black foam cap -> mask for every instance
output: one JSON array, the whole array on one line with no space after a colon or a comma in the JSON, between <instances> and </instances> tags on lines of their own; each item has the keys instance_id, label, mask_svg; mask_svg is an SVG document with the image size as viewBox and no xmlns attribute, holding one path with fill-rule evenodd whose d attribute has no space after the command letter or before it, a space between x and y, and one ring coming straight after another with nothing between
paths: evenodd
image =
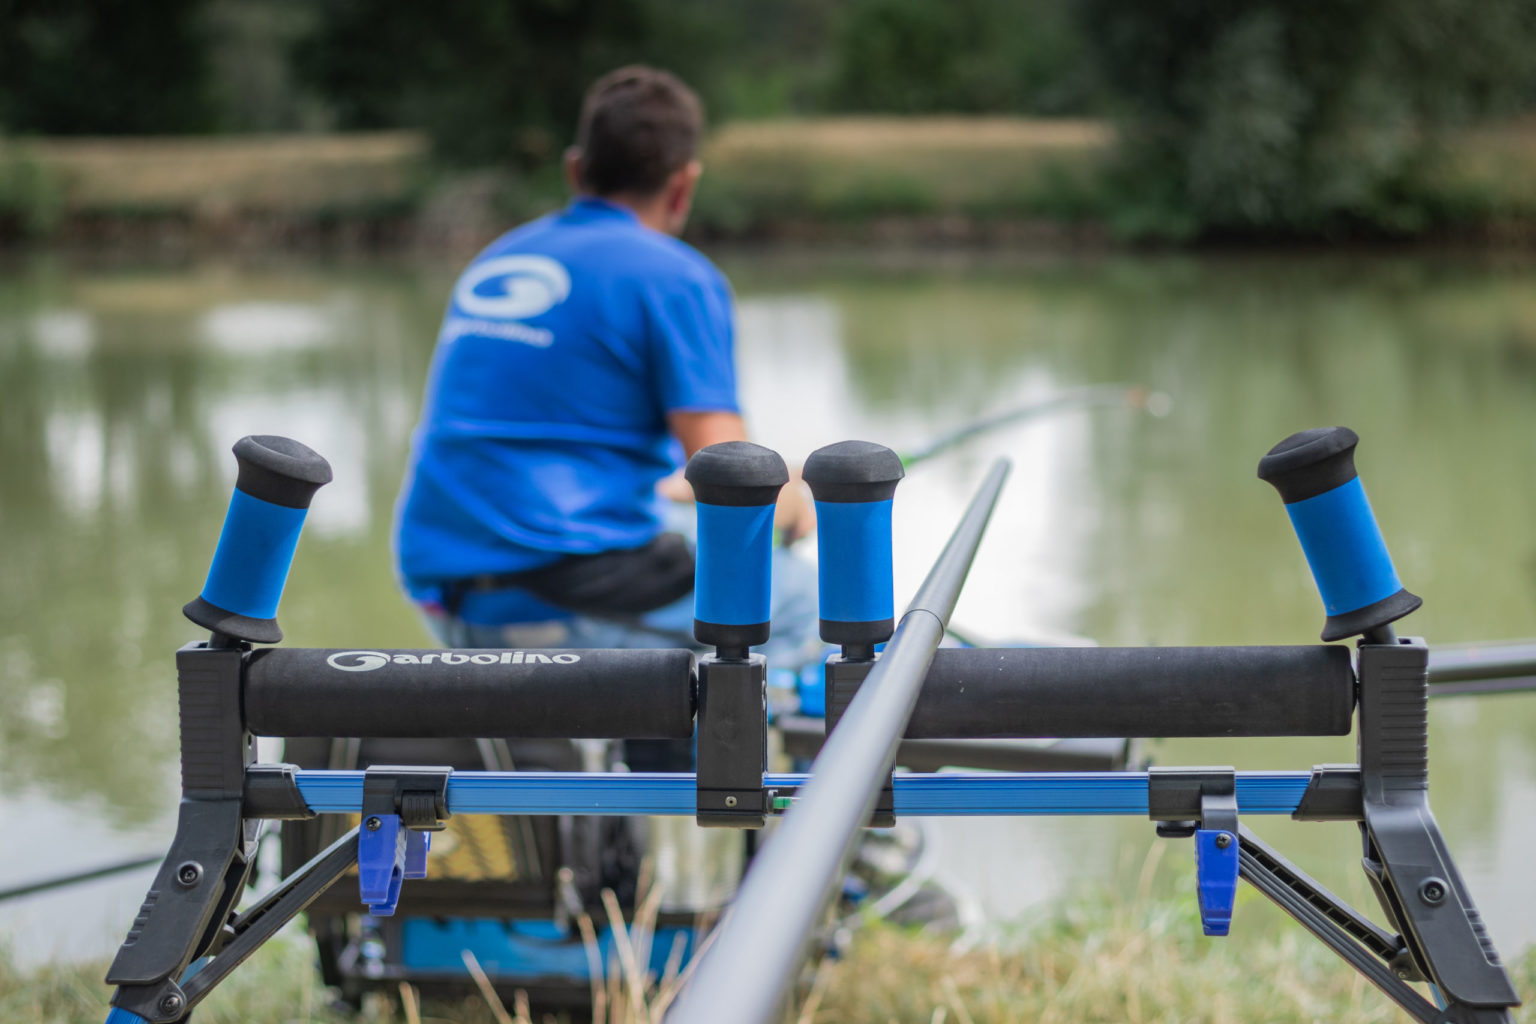
<instances>
[{"instance_id":1,"label":"black foam cap","mask_svg":"<svg viewBox=\"0 0 1536 1024\"><path fill-rule=\"evenodd\" d=\"M1273 447L1259 462L1257 476L1275 486L1285 504L1291 504L1328 492L1355 478L1354 451L1359 439L1357 434L1348 427L1336 426L1301 431L1288 436Z\"/></svg>"},{"instance_id":2,"label":"black foam cap","mask_svg":"<svg viewBox=\"0 0 1536 1024\"><path fill-rule=\"evenodd\" d=\"M277 505L295 508L308 508L315 492L321 486L332 481L332 470L326 459L298 441L275 435L249 435L236 442L232 449L239 466L236 488L250 496Z\"/></svg>"},{"instance_id":3,"label":"black foam cap","mask_svg":"<svg viewBox=\"0 0 1536 1024\"><path fill-rule=\"evenodd\" d=\"M812 453L804 465L801 476L810 487L817 502L858 503L891 500L898 483L905 475L900 457L888 447L866 441L848 440L823 447Z\"/></svg>"},{"instance_id":4,"label":"black foam cap","mask_svg":"<svg viewBox=\"0 0 1536 1024\"><path fill-rule=\"evenodd\" d=\"M768 448L746 441L732 441L708 446L695 453L688 461L684 475L693 488L696 499L706 504L721 506L752 507L774 504L781 488L789 479L787 467L779 454Z\"/></svg>"}]
</instances>

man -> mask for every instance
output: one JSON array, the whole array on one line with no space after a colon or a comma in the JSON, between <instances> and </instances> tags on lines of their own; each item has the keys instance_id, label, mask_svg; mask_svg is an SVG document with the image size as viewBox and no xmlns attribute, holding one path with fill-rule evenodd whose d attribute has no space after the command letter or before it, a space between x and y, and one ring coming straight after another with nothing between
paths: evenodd
<instances>
[{"instance_id":1,"label":"man","mask_svg":"<svg viewBox=\"0 0 1536 1024\"><path fill-rule=\"evenodd\" d=\"M696 250L679 240L702 169L697 157L702 128L702 105L688 86L664 71L638 66L614 71L596 82L585 97L574 146L566 154L565 172L575 198L567 208L511 231L482 252L458 280L442 327L398 515L397 556L405 585L441 641L452 646L671 646L691 642L693 558L683 535L665 530L663 491L684 498L688 486L675 473L685 457L710 444L747 438L737 399L732 295L724 276ZM815 648L815 587L804 564L775 555L774 653L809 655ZM813 509L796 480L781 495L777 526L790 540L812 528Z\"/></svg>"}]
</instances>

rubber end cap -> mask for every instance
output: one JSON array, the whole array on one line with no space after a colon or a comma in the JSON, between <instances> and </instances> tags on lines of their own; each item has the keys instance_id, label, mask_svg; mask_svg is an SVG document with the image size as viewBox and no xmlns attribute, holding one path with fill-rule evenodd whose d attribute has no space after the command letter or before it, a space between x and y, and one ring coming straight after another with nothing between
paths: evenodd
<instances>
[{"instance_id":1,"label":"rubber end cap","mask_svg":"<svg viewBox=\"0 0 1536 1024\"><path fill-rule=\"evenodd\" d=\"M1327 618L1320 638L1326 642L1334 642L1365 633L1398 620L1416 610L1422 605L1422 599L1403 588L1387 598L1356 610Z\"/></svg>"},{"instance_id":2,"label":"rubber end cap","mask_svg":"<svg viewBox=\"0 0 1536 1024\"><path fill-rule=\"evenodd\" d=\"M748 648L766 643L770 636L770 622L750 624L728 624L714 623L694 618L694 634L698 644L721 648L746 650Z\"/></svg>"},{"instance_id":3,"label":"rubber end cap","mask_svg":"<svg viewBox=\"0 0 1536 1024\"><path fill-rule=\"evenodd\" d=\"M898 482L904 477L904 470L900 457L888 447L867 441L849 440L825 446L812 453L805 463L802 475L817 501L844 503L878 502L892 499Z\"/></svg>"},{"instance_id":4,"label":"rubber end cap","mask_svg":"<svg viewBox=\"0 0 1536 1024\"><path fill-rule=\"evenodd\" d=\"M823 619L819 619L819 634L822 640L828 644L847 645L873 645L887 642L894 632L895 622L894 618L856 622Z\"/></svg>"},{"instance_id":5,"label":"rubber end cap","mask_svg":"<svg viewBox=\"0 0 1536 1024\"><path fill-rule=\"evenodd\" d=\"M315 492L333 479L332 470L327 460L300 442L278 435L249 435L236 442L232 450L240 467L236 487L252 497L278 505L295 508L308 508Z\"/></svg>"},{"instance_id":6,"label":"rubber end cap","mask_svg":"<svg viewBox=\"0 0 1536 1024\"><path fill-rule=\"evenodd\" d=\"M1286 505L1323 494L1357 477L1353 456L1359 437L1352 429L1341 426L1300 430L1276 444L1258 463L1257 476L1276 487Z\"/></svg>"},{"instance_id":7,"label":"rubber end cap","mask_svg":"<svg viewBox=\"0 0 1536 1024\"><path fill-rule=\"evenodd\" d=\"M689 459L684 472L685 479L692 485L697 501L718 506L755 507L774 504L781 488L790 478L783 458L775 451L747 441L733 441L708 446L698 451Z\"/></svg>"},{"instance_id":8,"label":"rubber end cap","mask_svg":"<svg viewBox=\"0 0 1536 1024\"><path fill-rule=\"evenodd\" d=\"M283 633L275 618L261 619L237 614L217 607L200 596L182 607L184 615L194 623L210 630L239 640L267 644L279 643L283 638Z\"/></svg>"}]
</instances>

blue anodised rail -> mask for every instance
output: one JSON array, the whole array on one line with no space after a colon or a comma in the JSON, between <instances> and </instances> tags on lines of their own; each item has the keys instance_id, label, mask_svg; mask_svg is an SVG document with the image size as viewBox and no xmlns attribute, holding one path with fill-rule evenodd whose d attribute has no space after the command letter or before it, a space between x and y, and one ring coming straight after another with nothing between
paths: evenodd
<instances>
[{"instance_id":1,"label":"blue anodised rail","mask_svg":"<svg viewBox=\"0 0 1536 1024\"><path fill-rule=\"evenodd\" d=\"M894 777L894 809L899 816L1065 815L1148 815L1148 774L1143 772L1095 773L963 773L899 774ZM649 773L540 773L454 772L448 786L448 810L460 814L500 814L693 815L696 810L696 784L693 774ZM1241 814L1289 815L1295 811L1311 778L1310 772L1237 772L1236 790ZM364 772L303 770L296 773L298 788L310 808L318 813L358 813L362 801ZM772 774L765 777L766 787L790 789L803 785L809 776L801 774Z\"/></svg>"}]
</instances>

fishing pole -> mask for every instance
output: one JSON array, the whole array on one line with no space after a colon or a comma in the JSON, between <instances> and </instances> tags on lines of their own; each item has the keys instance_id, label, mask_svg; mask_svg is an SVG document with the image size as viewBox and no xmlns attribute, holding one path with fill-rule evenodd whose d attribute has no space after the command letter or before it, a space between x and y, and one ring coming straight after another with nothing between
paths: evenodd
<instances>
[{"instance_id":1,"label":"fishing pole","mask_svg":"<svg viewBox=\"0 0 1536 1024\"><path fill-rule=\"evenodd\" d=\"M1012 425L1053 414L1094 407L1115 407L1143 410L1158 418L1167 416L1172 408L1173 400L1166 392L1152 391L1139 385L1103 384L1069 389L973 420L949 431L906 453L898 453L903 469L909 469L981 435ZM789 539L782 529L775 532L775 546L789 546L803 539L804 535Z\"/></svg>"},{"instance_id":2,"label":"fishing pole","mask_svg":"<svg viewBox=\"0 0 1536 1024\"><path fill-rule=\"evenodd\" d=\"M163 852L99 866L69 874L36 881L5 889L0 889L0 902L83 883L150 866L160 863L164 857Z\"/></svg>"},{"instance_id":3,"label":"fishing pole","mask_svg":"<svg viewBox=\"0 0 1536 1024\"><path fill-rule=\"evenodd\" d=\"M1006 410L981 417L946 433L915 450L900 455L903 467L908 468L932 458L976 437L998 429L1054 413L1098 406L1127 408L1145 411L1158 418L1166 416L1172 410L1172 398L1164 392L1150 391L1144 387L1119 384L1103 384L1065 390L1043 399L1034 400Z\"/></svg>"},{"instance_id":4,"label":"fishing pole","mask_svg":"<svg viewBox=\"0 0 1536 1024\"><path fill-rule=\"evenodd\" d=\"M1439 648L1432 652L1429 665L1430 695L1436 697L1479 695L1536 691L1536 639L1516 642L1474 645L1456 648Z\"/></svg>"}]
</instances>

